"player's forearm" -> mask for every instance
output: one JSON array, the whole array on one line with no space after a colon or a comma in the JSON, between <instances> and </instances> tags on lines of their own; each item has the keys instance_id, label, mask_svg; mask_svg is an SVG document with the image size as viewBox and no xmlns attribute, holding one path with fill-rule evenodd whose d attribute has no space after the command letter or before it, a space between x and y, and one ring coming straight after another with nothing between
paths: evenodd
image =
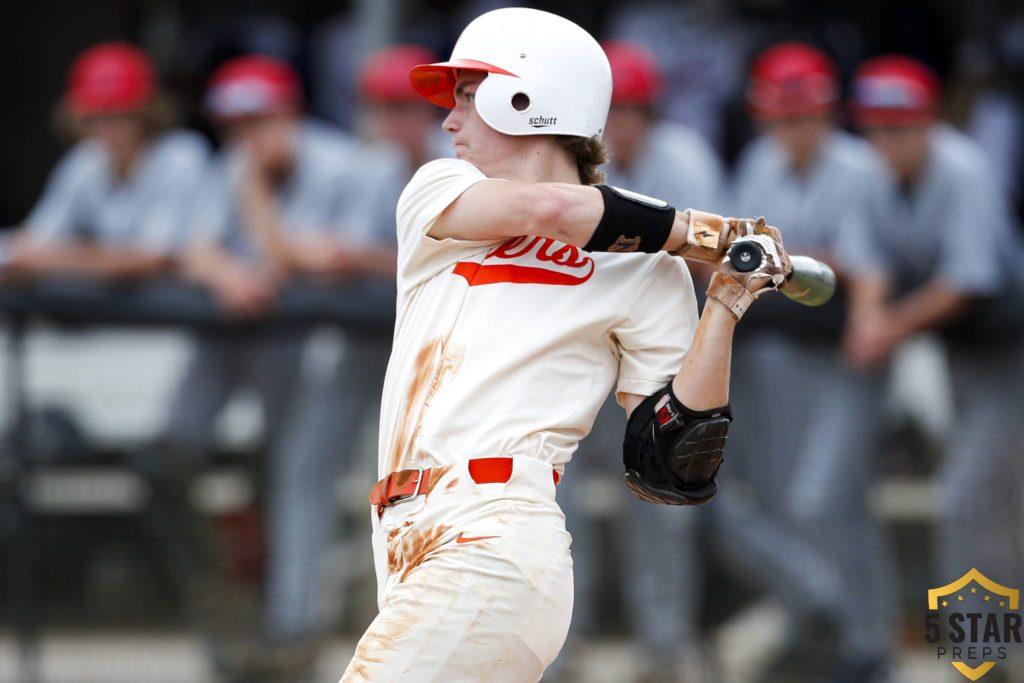
<instances>
[{"instance_id":1,"label":"player's forearm","mask_svg":"<svg viewBox=\"0 0 1024 683\"><path fill-rule=\"evenodd\" d=\"M397 270L397 251L394 247L374 245L366 247L359 253L359 268L360 274L373 277L393 277Z\"/></svg>"},{"instance_id":2,"label":"player's forearm","mask_svg":"<svg viewBox=\"0 0 1024 683\"><path fill-rule=\"evenodd\" d=\"M562 183L528 183L505 181L484 181L471 186L441 214L428 233L436 239L450 238L464 240L498 240L527 235L546 237L579 247L584 246L593 234L603 212L603 201L600 193L595 187Z\"/></svg>"},{"instance_id":3,"label":"player's forearm","mask_svg":"<svg viewBox=\"0 0 1024 683\"><path fill-rule=\"evenodd\" d=\"M736 320L725 306L712 299L706 304L691 345L684 358L682 367L672 382L673 392L682 403L693 410L709 410L727 404L729 399L729 381L731 364L732 342Z\"/></svg>"},{"instance_id":4,"label":"player's forearm","mask_svg":"<svg viewBox=\"0 0 1024 683\"><path fill-rule=\"evenodd\" d=\"M179 275L187 282L207 288L212 288L226 270L234 266L235 258L225 250L215 244L197 244L184 249L179 258L178 267Z\"/></svg>"},{"instance_id":5,"label":"player's forearm","mask_svg":"<svg viewBox=\"0 0 1024 683\"><path fill-rule=\"evenodd\" d=\"M23 277L40 278L73 275L109 281L135 280L158 275L167 271L173 263L170 256L129 249L113 249L88 245L58 245L60 246L31 247L24 252L19 266L15 266Z\"/></svg>"},{"instance_id":6,"label":"player's forearm","mask_svg":"<svg viewBox=\"0 0 1024 683\"><path fill-rule=\"evenodd\" d=\"M527 235L549 238L592 251L671 251L692 260L715 263L721 260L729 243L736 235L735 219L691 209L680 211L658 200L610 190L606 187L553 183L521 183L505 181L484 181L471 186L441 214L428 233L436 239L452 238L463 240L498 240Z\"/></svg>"},{"instance_id":7,"label":"player's forearm","mask_svg":"<svg viewBox=\"0 0 1024 683\"><path fill-rule=\"evenodd\" d=\"M972 300L944 282L937 280L932 280L890 305L890 322L896 326L901 337L907 337L919 332L939 327L965 312L970 306Z\"/></svg>"},{"instance_id":8,"label":"player's forearm","mask_svg":"<svg viewBox=\"0 0 1024 683\"><path fill-rule=\"evenodd\" d=\"M529 214L530 218L525 227L528 234L551 238L574 246L604 251L658 251L683 252L694 239L691 228L691 210L679 211L667 206L649 208L644 205L592 187L547 183L536 186L535 198L528 202L534 208ZM662 232L652 231L641 236L639 243L629 230L660 222ZM595 247L595 243L600 242L602 233L609 235L608 247ZM697 238L718 241L719 231ZM700 216L717 218L721 226L722 216L697 212ZM706 225L694 222L698 230Z\"/></svg>"},{"instance_id":9,"label":"player's forearm","mask_svg":"<svg viewBox=\"0 0 1024 683\"><path fill-rule=\"evenodd\" d=\"M890 295L892 287L890 281L885 276L878 272L861 272L859 273L851 273L847 279L847 292L850 308L854 310L875 308L883 305Z\"/></svg>"},{"instance_id":10,"label":"player's forearm","mask_svg":"<svg viewBox=\"0 0 1024 683\"><path fill-rule=\"evenodd\" d=\"M879 272L862 272L848 278L846 282L846 288L848 299L848 309L846 324L848 330L855 329L869 321L883 315L892 289L889 279Z\"/></svg>"},{"instance_id":11,"label":"player's forearm","mask_svg":"<svg viewBox=\"0 0 1024 683\"><path fill-rule=\"evenodd\" d=\"M264 180L257 177L249 177L241 189L241 209L244 219L244 228L252 237L266 258L282 272L292 272L296 265L292 246L285 238L281 229L278 209L271 189Z\"/></svg>"}]
</instances>

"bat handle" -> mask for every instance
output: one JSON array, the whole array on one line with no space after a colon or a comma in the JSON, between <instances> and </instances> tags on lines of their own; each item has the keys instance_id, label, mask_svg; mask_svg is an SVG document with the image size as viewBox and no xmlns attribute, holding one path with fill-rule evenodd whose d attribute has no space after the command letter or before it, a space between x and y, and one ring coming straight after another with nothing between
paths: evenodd
<instances>
[{"instance_id":1,"label":"bat handle","mask_svg":"<svg viewBox=\"0 0 1024 683\"><path fill-rule=\"evenodd\" d=\"M827 264L807 256L797 255L790 255L792 270L786 282L779 287L779 291L792 300L807 306L819 306L825 303L833 296L836 286L835 274ZM736 242L730 248L727 255L733 267L740 273L751 272L760 266L765 255L760 246L753 242Z\"/></svg>"},{"instance_id":2,"label":"bat handle","mask_svg":"<svg viewBox=\"0 0 1024 683\"><path fill-rule=\"evenodd\" d=\"M739 272L743 273L752 271L759 267L764 257L764 252L757 244L750 242L739 242L732 245L729 250L728 256L733 267Z\"/></svg>"}]
</instances>

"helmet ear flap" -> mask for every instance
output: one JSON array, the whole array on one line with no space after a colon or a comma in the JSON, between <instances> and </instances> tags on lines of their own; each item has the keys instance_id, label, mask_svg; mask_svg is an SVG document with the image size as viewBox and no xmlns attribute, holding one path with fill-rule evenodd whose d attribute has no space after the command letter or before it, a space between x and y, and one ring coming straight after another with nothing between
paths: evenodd
<instances>
[{"instance_id":1,"label":"helmet ear flap","mask_svg":"<svg viewBox=\"0 0 1024 683\"><path fill-rule=\"evenodd\" d=\"M570 109L559 95L560 91L543 83L492 73L478 85L475 97L475 106L480 116L488 126L499 132L510 135L557 134L582 135L588 127L579 110ZM603 131L603 125L596 133Z\"/></svg>"},{"instance_id":2,"label":"helmet ear flap","mask_svg":"<svg viewBox=\"0 0 1024 683\"><path fill-rule=\"evenodd\" d=\"M528 93L521 79L500 74L491 73L478 85L474 99L477 112L489 127L506 134L518 134L514 132L520 127L516 122L521 113L526 110L517 108L516 104L522 104L525 97L529 106L535 99Z\"/></svg>"}]
</instances>

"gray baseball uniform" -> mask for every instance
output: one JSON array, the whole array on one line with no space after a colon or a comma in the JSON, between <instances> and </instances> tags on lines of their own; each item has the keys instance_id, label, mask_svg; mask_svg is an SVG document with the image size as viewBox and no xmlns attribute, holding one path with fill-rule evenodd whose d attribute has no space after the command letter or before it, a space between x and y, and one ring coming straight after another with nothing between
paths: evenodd
<instances>
[{"instance_id":1,"label":"gray baseball uniform","mask_svg":"<svg viewBox=\"0 0 1024 683\"><path fill-rule=\"evenodd\" d=\"M1024 382L1024 337L1021 332L996 334L989 326L959 326L947 337L955 408L954 422L938 476L938 499L936 503L936 582L950 581L973 567L1005 585L1018 585L1024 580L1020 552L1020 488L1018 459L1024 439L1020 423L1019 403L1013 399ZM940 281L965 296L1003 298L1002 303L1020 308L1020 248L1013 238L1014 224L1009 204L978 144L945 123L933 127L927 164L916 183L901 193L893 193L888 209L890 220L874 231L876 250L864 254L859 266L884 269L898 286L898 296L929 282ZM1016 300L1010 290L1017 286Z\"/></svg>"},{"instance_id":2,"label":"gray baseball uniform","mask_svg":"<svg viewBox=\"0 0 1024 683\"><path fill-rule=\"evenodd\" d=\"M73 240L90 240L102 245L136 248L156 252L171 251L183 236L186 209L198 187L198 181L206 162L208 150L205 141L195 133L178 130L162 134L148 143L135 167L126 179L117 179L110 157L101 143L91 140L80 141L61 160L52 173L41 198L25 222L33 238L45 242Z\"/></svg>"},{"instance_id":3,"label":"gray baseball uniform","mask_svg":"<svg viewBox=\"0 0 1024 683\"><path fill-rule=\"evenodd\" d=\"M867 509L865 498L876 464L870 456L879 421L882 384L877 374L852 372L843 365L837 343L842 310L802 309L782 297L760 300L738 332L733 355L733 404L736 421L731 433L720 518L729 528L721 534L727 553L753 573L764 586L787 588L787 603L805 616L824 611L840 626L841 654L850 660L883 659L890 643L888 602L894 576L881 530ZM783 226L787 251L827 257L841 267L866 252L868 229L879 220L888 186L886 168L867 143L840 131L829 133L807 168L796 171L783 147L768 135L756 139L742 154L735 176L733 212L762 212L772 224ZM745 479L754 500L737 503ZM768 538L775 538L780 550L761 553ZM815 322L826 316L834 318L832 330ZM808 331L819 326L816 338Z\"/></svg>"},{"instance_id":4,"label":"gray baseball uniform","mask_svg":"<svg viewBox=\"0 0 1024 683\"><path fill-rule=\"evenodd\" d=\"M318 566L331 533L331 495L339 461L336 450L325 446L333 433L323 433L334 426L318 412L305 414L315 402L304 391L301 362L307 336L305 332L271 332L241 337L203 336L175 398L166 433L195 451L208 445L215 415L239 386L253 383L263 401L265 434L270 438L268 527L270 548L265 633L274 641L287 641L307 635L316 627L315 593ZM316 121L304 120L297 136L293 171L276 193L281 221L287 236L322 233L359 244L380 239L381 225L393 225L393 202L379 197L388 190L379 162L356 139ZM264 258L242 223L237 186L245 163L240 150L229 148L215 159L204 178L202 194L198 197L190 242L217 242L254 263ZM360 368L386 362L379 349L363 349L356 343L350 344L344 366ZM351 405L342 414L357 420L366 407ZM356 402L369 400L365 389L351 398ZM362 350L369 358L360 361Z\"/></svg>"},{"instance_id":5,"label":"gray baseball uniform","mask_svg":"<svg viewBox=\"0 0 1024 683\"><path fill-rule=\"evenodd\" d=\"M339 605L324 605L321 596L322 578L319 571L332 537L343 530L337 528L335 516L326 511L335 510L335 483L345 469L352 470L358 437L367 424L376 425L382 388L391 346L390 336L362 333L357 329L345 329L342 354L332 374L307 378L272 458L272 485L277 497L269 536L281 549L272 568L266 630L276 641L307 637L327 626ZM373 185L363 198L375 197L366 214L328 225L331 234L346 242L395 246L394 208L407 179L404 159L375 145L358 151L360 162L349 161Z\"/></svg>"}]
</instances>

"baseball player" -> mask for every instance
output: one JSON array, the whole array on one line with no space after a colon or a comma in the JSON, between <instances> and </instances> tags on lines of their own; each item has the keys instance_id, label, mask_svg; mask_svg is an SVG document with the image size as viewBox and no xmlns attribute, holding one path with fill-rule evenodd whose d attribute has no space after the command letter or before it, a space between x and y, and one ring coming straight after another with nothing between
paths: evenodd
<instances>
[{"instance_id":1,"label":"baseball player","mask_svg":"<svg viewBox=\"0 0 1024 683\"><path fill-rule=\"evenodd\" d=\"M609 64L597 41L572 22L545 12L514 7L486 13L467 25L447 62L418 66L410 77L422 96L451 110L443 125L453 140L457 159L436 160L419 169L402 194L397 211L399 253L397 327L383 395L378 481L370 496L380 612L360 640L342 681L537 681L567 636L572 600L572 566L563 518L554 493L575 445L589 430L602 401L616 382L617 397L629 415L624 450L627 483L636 494L652 501L690 505L710 500L728 421L728 377L731 339L736 322L757 296L781 283L791 268L777 232L760 221L736 221L691 209L681 212L660 201L601 185L598 167L605 158L601 139L612 90ZM709 301L698 323L691 279L679 255L723 264L709 287ZM734 240L757 242L766 254L750 277L736 272L722 256Z\"/></svg>"},{"instance_id":2,"label":"baseball player","mask_svg":"<svg viewBox=\"0 0 1024 683\"><path fill-rule=\"evenodd\" d=\"M643 647L643 669L637 672L637 680L677 680L686 673L701 669L697 618L700 565L696 545L696 509L683 513L668 506L653 506L626 495L624 523L629 526L620 546L625 607L631 628ZM608 183L664 199L676 206L716 207L722 178L720 163L714 151L701 135L688 127L660 120L657 109L662 88L660 68L653 55L640 45L622 40L602 44L611 66L613 85L611 105L603 138L609 148L611 162L605 167ZM570 477L559 490L561 504L574 540L576 599L574 604L573 631L588 629L592 602L596 599L597 539L580 509L583 500L582 477ZM625 416L612 396L601 408L590 435L581 443L580 452L585 459L601 458L601 468L619 468Z\"/></svg>"},{"instance_id":3,"label":"baseball player","mask_svg":"<svg viewBox=\"0 0 1024 683\"><path fill-rule=\"evenodd\" d=\"M711 513L727 526L717 534L734 563L746 568L766 589L783 592L795 627L783 665L832 669L851 680L872 680L886 669L890 639L889 620L894 572L880 527L867 510L866 494L877 467L872 454L884 388L879 373L852 371L843 361L838 344L844 311L839 297L824 310L803 308L779 296L758 307L737 336L734 355L735 413L741 419L729 437L736 465L726 475L738 479ZM741 153L733 181L731 208L741 213L755 207L785 224L787 247L829 262L842 275L847 262L866 251L870 228L881 221L889 184L884 162L860 139L837 129L834 118L839 99L839 82L833 62L824 52L803 43L789 42L769 46L754 59L746 91L747 107L761 134ZM824 652L820 638L807 638L807 631L822 633L823 623L838 632L837 652ZM750 482L751 498L739 501L740 481ZM777 537L776 550L759 555L766 538ZM791 589L797 585L804 587L796 597Z\"/></svg>"},{"instance_id":4,"label":"baseball player","mask_svg":"<svg viewBox=\"0 0 1024 683\"><path fill-rule=\"evenodd\" d=\"M0 273L7 278L24 278L71 274L105 280L131 280L168 273L172 266L172 254L179 243L186 219L185 212L207 159L208 147L199 135L169 127L159 94L155 67L146 53L129 43L105 43L86 50L72 65L58 115L77 139L53 172L37 205L27 218Z\"/></svg>"},{"instance_id":5,"label":"baseball player","mask_svg":"<svg viewBox=\"0 0 1024 683\"><path fill-rule=\"evenodd\" d=\"M866 62L856 72L853 83L852 110L854 121L887 161L901 188L891 196L887 223L875 233L876 247L859 266L867 273L857 290L843 349L853 365L868 366L884 362L903 341L922 330L942 331L947 343L956 418L938 473L935 529L936 581L950 581L974 566L987 575L1005 576L1005 585L1021 585L1019 456L1022 439L1018 396L1024 376L1024 331L1021 324L1020 273L1021 251L1010 206L978 145L939 119L941 95L938 80L923 64L902 56L884 56Z\"/></svg>"},{"instance_id":6,"label":"baseball player","mask_svg":"<svg viewBox=\"0 0 1024 683\"><path fill-rule=\"evenodd\" d=\"M406 181L420 167L430 160L453 156L451 140L440 128L437 108L424 100L410 86L409 73L416 65L438 61L438 57L425 48L412 44L401 44L385 48L372 54L362 65L359 76L359 92L361 97L360 126L369 140L394 145L405 158L407 169Z\"/></svg>"},{"instance_id":7,"label":"baseball player","mask_svg":"<svg viewBox=\"0 0 1024 683\"><path fill-rule=\"evenodd\" d=\"M386 179L379 160L350 136L303 116L299 75L285 62L263 55L248 55L225 62L211 76L203 105L225 142L206 175L201 193L194 202L195 214L183 267L186 277L208 288L230 315L256 320L270 312L280 287L294 277L310 277L334 280L377 276L393 277L395 260L393 240L382 235L392 222L383 189L399 182ZM233 677L248 681L294 676L311 666L322 622L316 596L323 553L332 536L333 485L341 458L330 438L338 435L310 407L301 365L307 330L271 328L248 334L207 334L198 336L194 358L175 396L166 432L176 446L194 453L209 445L214 417L239 387L254 384L264 407L264 432L268 443L267 492L268 563L265 612L258 645L237 661L221 662ZM359 416L355 399L348 414L335 420L344 426Z\"/></svg>"}]
</instances>

